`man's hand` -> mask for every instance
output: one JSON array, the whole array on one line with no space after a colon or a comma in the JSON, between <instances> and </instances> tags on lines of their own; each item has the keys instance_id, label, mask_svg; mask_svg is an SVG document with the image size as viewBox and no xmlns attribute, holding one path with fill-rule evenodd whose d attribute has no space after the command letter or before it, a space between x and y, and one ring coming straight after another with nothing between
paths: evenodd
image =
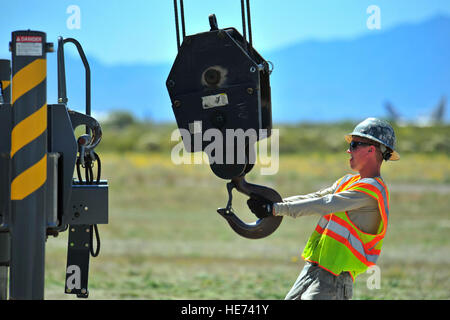
<instances>
[{"instance_id":1,"label":"man's hand","mask_svg":"<svg viewBox=\"0 0 450 320\"><path fill-rule=\"evenodd\" d=\"M272 212L273 208L273 202L259 196L252 195L247 201L248 206L253 213L259 218L263 218L274 215L273 214Z\"/></svg>"}]
</instances>

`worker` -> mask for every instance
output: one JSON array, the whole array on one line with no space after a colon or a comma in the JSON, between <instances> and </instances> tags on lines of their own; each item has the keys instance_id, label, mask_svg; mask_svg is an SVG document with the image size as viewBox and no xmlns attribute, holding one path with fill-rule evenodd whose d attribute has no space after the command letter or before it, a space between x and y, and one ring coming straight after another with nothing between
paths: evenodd
<instances>
[{"instance_id":1,"label":"worker","mask_svg":"<svg viewBox=\"0 0 450 320\"><path fill-rule=\"evenodd\" d=\"M401 157L395 149L395 133L390 124L380 119L368 118L357 125L351 134L344 136L349 145L347 152L350 156L349 164L352 170L359 174L348 174L336 181L332 186L310 194L295 196L283 199L283 202L274 203L259 197L251 197L247 202L250 209L260 219L271 215L297 217L319 214L321 218L305 246L302 256L305 261L304 267L285 299L290 300L300 300L351 299L353 294L353 283L356 277L375 264L379 256L388 224L389 210L389 197L388 190L380 174L380 170L383 160L397 160Z\"/></svg>"}]
</instances>

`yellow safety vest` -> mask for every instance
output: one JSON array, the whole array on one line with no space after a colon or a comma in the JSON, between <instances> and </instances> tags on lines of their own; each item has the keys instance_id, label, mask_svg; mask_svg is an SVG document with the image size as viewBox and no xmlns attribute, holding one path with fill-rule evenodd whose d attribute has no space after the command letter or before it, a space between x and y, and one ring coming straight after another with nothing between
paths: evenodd
<instances>
[{"instance_id":1,"label":"yellow safety vest","mask_svg":"<svg viewBox=\"0 0 450 320\"><path fill-rule=\"evenodd\" d=\"M380 254L384 236L387 228L389 212L389 196L387 188L381 178L367 178L361 179L359 175L346 175L338 181L338 186L335 192L336 193L346 190L352 190L365 193L377 200L381 219L377 234L371 234L363 232L356 226L352 222L349 218L347 212L339 212L326 215L321 218L313 233L307 243L302 254L303 259L310 262L316 263L321 267L335 275L339 275L342 272L348 271L352 276L353 280L360 274L366 271L367 268L375 264Z\"/></svg>"}]
</instances>

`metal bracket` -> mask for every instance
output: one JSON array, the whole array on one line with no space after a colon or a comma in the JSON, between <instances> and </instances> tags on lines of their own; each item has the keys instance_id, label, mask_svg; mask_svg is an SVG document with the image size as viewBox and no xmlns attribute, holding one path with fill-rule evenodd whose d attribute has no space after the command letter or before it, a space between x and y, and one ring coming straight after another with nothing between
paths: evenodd
<instances>
[{"instance_id":1,"label":"metal bracket","mask_svg":"<svg viewBox=\"0 0 450 320\"><path fill-rule=\"evenodd\" d=\"M65 284L65 293L70 294L76 294L78 298L88 298L89 293L88 288L89 267L90 253L90 244L91 230L90 225L70 225L69 228L68 247L67 256L66 279Z\"/></svg>"},{"instance_id":2,"label":"metal bracket","mask_svg":"<svg viewBox=\"0 0 450 320\"><path fill-rule=\"evenodd\" d=\"M49 150L60 157L49 158L51 164L49 172L53 174L53 179L50 179L54 186L52 190L59 190L56 205L54 199L55 195L48 195L47 203L54 204L48 209L47 220L53 222L47 225L51 228L46 231L51 231L56 233L69 228L65 290L66 294L76 294L78 298L88 298L89 293L88 288L89 267L91 251L92 224L108 224L108 186L107 181L102 181L98 184L76 184L73 180L77 151L77 141L74 134L75 128L81 125L86 125L91 134L84 150L91 153L100 141L102 134L100 125L94 118L78 112L70 110L63 104L49 105L49 127L50 137ZM55 217L55 205L58 209Z\"/></svg>"},{"instance_id":3,"label":"metal bracket","mask_svg":"<svg viewBox=\"0 0 450 320\"><path fill-rule=\"evenodd\" d=\"M72 185L72 191L71 204L68 211L63 217L63 224L74 225L81 225L108 224L108 186L107 181L101 181L99 185L95 184L91 185Z\"/></svg>"},{"instance_id":4,"label":"metal bracket","mask_svg":"<svg viewBox=\"0 0 450 320\"><path fill-rule=\"evenodd\" d=\"M85 152L89 152L95 149L95 148L99 143L101 141L102 133L101 127L97 120L94 118L85 114L71 110L68 110L69 115L73 130L77 127L81 125L86 125L88 130L92 133L92 137L89 143L85 147Z\"/></svg>"}]
</instances>

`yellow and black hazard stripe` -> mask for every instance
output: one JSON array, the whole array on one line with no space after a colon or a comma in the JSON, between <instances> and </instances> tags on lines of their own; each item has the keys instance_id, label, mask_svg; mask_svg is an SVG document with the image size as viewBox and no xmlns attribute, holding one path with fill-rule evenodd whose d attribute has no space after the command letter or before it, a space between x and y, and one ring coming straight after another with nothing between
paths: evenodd
<instances>
[{"instance_id":1,"label":"yellow and black hazard stripe","mask_svg":"<svg viewBox=\"0 0 450 320\"><path fill-rule=\"evenodd\" d=\"M6 91L10 85L11 81L7 80L1 80L1 86L2 90Z\"/></svg>"},{"instance_id":2,"label":"yellow and black hazard stripe","mask_svg":"<svg viewBox=\"0 0 450 320\"><path fill-rule=\"evenodd\" d=\"M11 157L13 165L11 187L11 200L21 200L29 196L45 184L47 175L47 114L46 91L46 76L45 35L41 41L42 55L21 55L13 51L11 101L13 117L13 126L11 134ZM35 50L36 44L33 48L30 44L30 48ZM13 37L13 46L15 42Z\"/></svg>"},{"instance_id":3,"label":"yellow and black hazard stripe","mask_svg":"<svg viewBox=\"0 0 450 320\"><path fill-rule=\"evenodd\" d=\"M11 77L11 73L10 60L2 59L0 59L0 86L1 90L0 94L2 95L0 102L1 103L8 104L10 103L10 99Z\"/></svg>"}]
</instances>

